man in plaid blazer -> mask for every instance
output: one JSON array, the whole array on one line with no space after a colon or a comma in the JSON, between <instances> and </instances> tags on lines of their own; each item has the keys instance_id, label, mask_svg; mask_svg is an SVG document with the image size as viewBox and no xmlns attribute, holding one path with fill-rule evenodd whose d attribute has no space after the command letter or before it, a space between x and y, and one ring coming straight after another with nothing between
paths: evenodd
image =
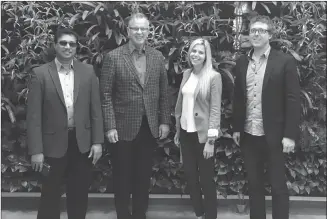
<instances>
[{"instance_id":1,"label":"man in plaid blazer","mask_svg":"<svg viewBox=\"0 0 327 219\"><path fill-rule=\"evenodd\" d=\"M129 43L110 52L105 56L100 79L100 86L102 98L102 106L106 136L113 145L112 157L115 203L117 215L117 219L145 219L148 205L148 192L150 185L150 179L152 171L152 158L153 150L156 144L156 138L165 139L169 132L170 115L169 111L168 92L167 93L168 84L163 55L158 51L146 45L145 45L149 31L149 21L142 13L132 14L128 24ZM128 210L130 195L132 192L132 212Z\"/></svg>"}]
</instances>

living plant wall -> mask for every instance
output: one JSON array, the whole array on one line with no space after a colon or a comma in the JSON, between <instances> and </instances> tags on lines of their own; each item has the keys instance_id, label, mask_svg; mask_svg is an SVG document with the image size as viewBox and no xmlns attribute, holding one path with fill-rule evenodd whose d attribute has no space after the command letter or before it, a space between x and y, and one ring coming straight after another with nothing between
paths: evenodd
<instances>
[{"instance_id":1,"label":"living plant wall","mask_svg":"<svg viewBox=\"0 0 327 219\"><path fill-rule=\"evenodd\" d=\"M133 10L145 13L151 21L149 44L164 53L170 89L172 120L171 133L168 139L158 143L153 169L151 193L184 193L186 188L182 165L179 158L179 149L173 144L174 128L173 110L182 76L181 71L187 67L186 54L191 40L197 37L207 38L211 43L215 68L221 73L223 80L222 120L221 127L223 135L216 143L217 150L215 167L216 173L215 180L218 192L225 197L229 194L247 194L247 187L244 169L239 147L234 144L231 138L231 114L234 77L231 72L237 58L249 49L247 39L248 29L247 24L250 17L256 14L270 15L276 25L276 33L270 45L292 55L297 61L301 87L302 115L301 120L301 134L297 142L296 153L285 155L289 191L291 195L318 196L326 196L326 74L326 2L192 2L39 2L1 2L1 157L1 187L3 192L28 191L40 191L40 178L32 172L29 163L29 158L26 154L26 100L31 69L54 59L53 42L54 34L58 26L72 27L80 36L77 59L92 64L99 76L104 54L127 42L126 19ZM112 192L112 176L110 158L110 144L105 144L103 156L94 168L93 181L89 192ZM243 15L237 18L243 20L241 28L239 22L235 22L235 8L241 8ZM235 39L240 39L241 50L235 50ZM267 195L271 192L269 185L266 185Z\"/></svg>"}]
</instances>

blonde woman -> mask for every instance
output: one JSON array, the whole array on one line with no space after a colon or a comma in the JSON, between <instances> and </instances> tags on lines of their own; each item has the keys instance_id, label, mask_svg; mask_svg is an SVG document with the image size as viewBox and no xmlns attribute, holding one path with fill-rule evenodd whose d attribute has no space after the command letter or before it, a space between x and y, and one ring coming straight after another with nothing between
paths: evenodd
<instances>
[{"instance_id":1,"label":"blonde woman","mask_svg":"<svg viewBox=\"0 0 327 219\"><path fill-rule=\"evenodd\" d=\"M210 45L208 41L201 38L193 41L190 46L187 57L190 68L184 72L177 101L175 110L176 124L176 134L174 140L176 145L180 145L182 154L185 173L190 191L190 196L195 213L198 219L216 219L217 215L217 201L216 188L214 180L214 143L218 136L220 125L220 118L222 83L220 74L212 68L212 61ZM202 192L204 196L204 202L202 199Z\"/></svg>"}]
</instances>

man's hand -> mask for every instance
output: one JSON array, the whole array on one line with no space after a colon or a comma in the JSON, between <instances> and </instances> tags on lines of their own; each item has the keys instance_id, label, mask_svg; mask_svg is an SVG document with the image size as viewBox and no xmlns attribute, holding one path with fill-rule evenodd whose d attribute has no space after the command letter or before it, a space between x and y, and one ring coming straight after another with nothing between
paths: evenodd
<instances>
[{"instance_id":1,"label":"man's hand","mask_svg":"<svg viewBox=\"0 0 327 219\"><path fill-rule=\"evenodd\" d=\"M283 152L286 153L294 152L295 145L295 141L289 138L284 137L282 140L283 148Z\"/></svg>"},{"instance_id":2,"label":"man's hand","mask_svg":"<svg viewBox=\"0 0 327 219\"><path fill-rule=\"evenodd\" d=\"M234 132L233 135L233 139L236 145L240 146L240 132Z\"/></svg>"},{"instance_id":3,"label":"man's hand","mask_svg":"<svg viewBox=\"0 0 327 219\"><path fill-rule=\"evenodd\" d=\"M106 137L107 137L110 143L114 143L118 142L119 138L118 140L118 133L116 129L112 129L110 130L106 133Z\"/></svg>"},{"instance_id":4,"label":"man's hand","mask_svg":"<svg viewBox=\"0 0 327 219\"><path fill-rule=\"evenodd\" d=\"M214 154L214 144L209 144L209 139L205 144L204 150L203 151L203 155L205 159L207 159L211 158Z\"/></svg>"},{"instance_id":5,"label":"man's hand","mask_svg":"<svg viewBox=\"0 0 327 219\"><path fill-rule=\"evenodd\" d=\"M174 142L177 147L180 147L180 130L181 129L177 130L175 135L174 138Z\"/></svg>"},{"instance_id":6,"label":"man's hand","mask_svg":"<svg viewBox=\"0 0 327 219\"><path fill-rule=\"evenodd\" d=\"M167 137L169 133L169 125L167 124L161 124L159 127L159 136L160 140L163 139L167 138Z\"/></svg>"},{"instance_id":7,"label":"man's hand","mask_svg":"<svg viewBox=\"0 0 327 219\"><path fill-rule=\"evenodd\" d=\"M102 155L102 145L100 144L93 144L90 151L88 158L91 158L93 155L93 160L92 162L94 166L98 160L99 160Z\"/></svg>"},{"instance_id":8,"label":"man's hand","mask_svg":"<svg viewBox=\"0 0 327 219\"><path fill-rule=\"evenodd\" d=\"M31 162L33 170L40 172L41 172L43 167L44 157L43 153L39 153L39 154L32 155L31 158Z\"/></svg>"}]
</instances>

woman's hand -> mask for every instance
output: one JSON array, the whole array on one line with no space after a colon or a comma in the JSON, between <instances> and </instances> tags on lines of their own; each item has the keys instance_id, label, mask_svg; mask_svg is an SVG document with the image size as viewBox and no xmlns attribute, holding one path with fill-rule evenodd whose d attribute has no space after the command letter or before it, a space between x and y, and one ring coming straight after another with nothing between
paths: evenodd
<instances>
[{"instance_id":1,"label":"woman's hand","mask_svg":"<svg viewBox=\"0 0 327 219\"><path fill-rule=\"evenodd\" d=\"M174 137L174 142L177 147L180 147L180 132L179 128L176 132L175 136Z\"/></svg>"},{"instance_id":2,"label":"woman's hand","mask_svg":"<svg viewBox=\"0 0 327 219\"><path fill-rule=\"evenodd\" d=\"M214 153L214 146L215 138L208 138L207 142L206 142L204 147L203 154L205 159L209 159L209 158L213 157Z\"/></svg>"}]
</instances>

